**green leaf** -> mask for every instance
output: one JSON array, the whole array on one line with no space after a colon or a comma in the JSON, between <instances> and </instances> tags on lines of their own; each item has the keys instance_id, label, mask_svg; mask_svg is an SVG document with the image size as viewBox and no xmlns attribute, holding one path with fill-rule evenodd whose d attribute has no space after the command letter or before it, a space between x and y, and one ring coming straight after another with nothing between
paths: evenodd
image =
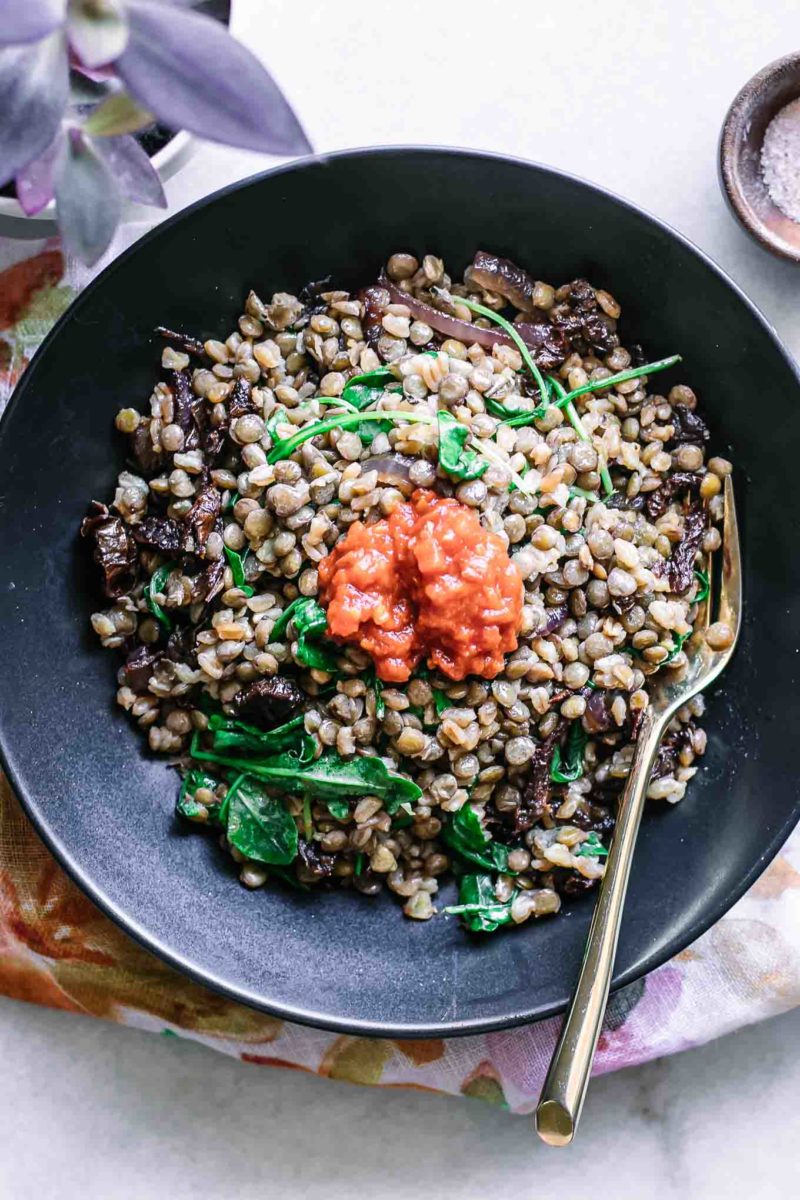
<instances>
[{"instance_id":1,"label":"green leaf","mask_svg":"<svg viewBox=\"0 0 800 1200\"><path fill-rule=\"evenodd\" d=\"M353 427L353 431L357 434L365 446L369 446L372 442L378 433L387 433L393 428L393 424L390 420L374 421L376 422L364 420L357 425Z\"/></svg>"},{"instance_id":2,"label":"green leaf","mask_svg":"<svg viewBox=\"0 0 800 1200\"><path fill-rule=\"evenodd\" d=\"M388 389L380 386L374 386L364 383L355 383L350 381L342 394L342 399L359 411L367 409L371 404L379 402L386 394Z\"/></svg>"},{"instance_id":3,"label":"green leaf","mask_svg":"<svg viewBox=\"0 0 800 1200\"><path fill-rule=\"evenodd\" d=\"M213 749L217 752L239 751L261 757L286 750L293 750L298 754L300 762L311 761L315 748L314 739L304 731L304 718L302 714L268 732L222 714L215 713L209 717L208 728L213 734Z\"/></svg>"},{"instance_id":4,"label":"green leaf","mask_svg":"<svg viewBox=\"0 0 800 1200\"><path fill-rule=\"evenodd\" d=\"M466 874L461 877L459 885L459 905L444 908L444 913L461 915L466 926L473 932L489 933L504 925L512 924L511 909L511 901L502 902L496 899L494 888L494 880L491 875Z\"/></svg>"},{"instance_id":5,"label":"green leaf","mask_svg":"<svg viewBox=\"0 0 800 1200\"><path fill-rule=\"evenodd\" d=\"M524 361L535 381L543 398L548 396L547 386L541 373L530 352L529 348L513 325L503 317L489 308L468 299L459 296L451 298L454 303L463 305L473 312L490 320L501 327L516 345Z\"/></svg>"},{"instance_id":6,"label":"green leaf","mask_svg":"<svg viewBox=\"0 0 800 1200\"><path fill-rule=\"evenodd\" d=\"M672 633L673 643L673 647L666 657L660 665L662 666L674 660L681 651L684 645L692 635L692 629L684 634L677 634L674 630Z\"/></svg>"},{"instance_id":7,"label":"green leaf","mask_svg":"<svg viewBox=\"0 0 800 1200\"><path fill-rule=\"evenodd\" d=\"M326 799L326 805L331 816L336 820L343 821L348 818L350 811L348 803L344 800L333 798Z\"/></svg>"},{"instance_id":8,"label":"green leaf","mask_svg":"<svg viewBox=\"0 0 800 1200\"><path fill-rule=\"evenodd\" d=\"M499 871L504 873L508 872L508 851L507 847L490 839L481 825L479 817L467 801L457 812L450 814L443 828L442 836L444 841L453 852L486 869Z\"/></svg>"},{"instance_id":9,"label":"green leaf","mask_svg":"<svg viewBox=\"0 0 800 1200\"><path fill-rule=\"evenodd\" d=\"M453 706L453 701L448 697L446 693L434 687L431 681L431 672L426 662L422 661L418 666L413 673L413 677L423 680L429 683L431 687L436 714L440 717L446 709Z\"/></svg>"},{"instance_id":10,"label":"green leaf","mask_svg":"<svg viewBox=\"0 0 800 1200\"><path fill-rule=\"evenodd\" d=\"M436 419L429 413L398 410L386 410L379 412L365 412L345 413L305 426L289 437L277 441L267 455L267 461L272 464L288 457L308 440L338 428L351 429L361 427L362 423L368 421L389 422L402 421L434 425Z\"/></svg>"},{"instance_id":11,"label":"green leaf","mask_svg":"<svg viewBox=\"0 0 800 1200\"><path fill-rule=\"evenodd\" d=\"M675 355L637 367L627 369L601 380L593 380L569 392L569 398L573 400L579 396L608 388L617 384L644 376L649 376L669 368L682 361L681 355Z\"/></svg>"},{"instance_id":12,"label":"green leaf","mask_svg":"<svg viewBox=\"0 0 800 1200\"><path fill-rule=\"evenodd\" d=\"M323 800L349 798L358 795L374 795L383 799L386 811L391 815L405 802L414 802L422 796L421 788L410 780L389 770L380 758L367 756L344 760L333 751L328 751L315 761L304 764L294 753L288 752L260 759L248 759L201 750L199 734L193 740L190 753L196 759L212 762L248 773L281 790L294 795L310 794Z\"/></svg>"},{"instance_id":13,"label":"green leaf","mask_svg":"<svg viewBox=\"0 0 800 1200\"><path fill-rule=\"evenodd\" d=\"M276 432L278 425L289 423L285 409L280 409L272 414L272 416L266 421L265 428L265 432L271 437L274 446L280 441Z\"/></svg>"},{"instance_id":14,"label":"green leaf","mask_svg":"<svg viewBox=\"0 0 800 1200\"><path fill-rule=\"evenodd\" d=\"M609 852L607 848L603 846L598 834L592 830L576 852L575 857L607 857Z\"/></svg>"},{"instance_id":15,"label":"green leaf","mask_svg":"<svg viewBox=\"0 0 800 1200\"><path fill-rule=\"evenodd\" d=\"M246 584L246 578L244 568L245 562L249 553L249 547L247 547L242 555L225 544L224 551L231 569L234 585L242 591L248 598L254 594L254 588Z\"/></svg>"},{"instance_id":16,"label":"green leaf","mask_svg":"<svg viewBox=\"0 0 800 1200\"><path fill-rule=\"evenodd\" d=\"M571 723L562 755L562 750L560 746L555 747L550 769L550 777L553 782L563 784L573 782L584 775L584 753L588 739L588 735L583 728L579 719Z\"/></svg>"},{"instance_id":17,"label":"green leaf","mask_svg":"<svg viewBox=\"0 0 800 1200\"><path fill-rule=\"evenodd\" d=\"M710 591L710 583L707 571L700 569L695 569L694 572L695 577L701 585L694 599L694 603L700 603L707 599Z\"/></svg>"},{"instance_id":18,"label":"green leaf","mask_svg":"<svg viewBox=\"0 0 800 1200\"><path fill-rule=\"evenodd\" d=\"M314 598L299 596L286 607L276 622L270 634L270 641L277 642L284 635L290 621L293 621L297 635L296 659L301 665L331 673L337 671L336 650L313 644L308 639L321 637L327 631L327 619L325 611Z\"/></svg>"},{"instance_id":19,"label":"green leaf","mask_svg":"<svg viewBox=\"0 0 800 1200\"><path fill-rule=\"evenodd\" d=\"M270 636L270 642L278 642L282 637L285 632L290 620L293 618L294 614L302 605L306 598L298 595L283 611L274 624Z\"/></svg>"},{"instance_id":20,"label":"green leaf","mask_svg":"<svg viewBox=\"0 0 800 1200\"><path fill-rule=\"evenodd\" d=\"M489 465L488 461L480 457L474 449L465 449L465 444L470 435L468 427L457 421L449 411L443 409L437 413L439 430L438 452L439 464L450 476L460 481L474 480L483 475Z\"/></svg>"},{"instance_id":21,"label":"green leaf","mask_svg":"<svg viewBox=\"0 0 800 1200\"><path fill-rule=\"evenodd\" d=\"M344 392L341 396L329 397L318 396L314 397L315 402L322 406L334 406L343 407L353 411L357 411L357 406L345 399Z\"/></svg>"},{"instance_id":22,"label":"green leaf","mask_svg":"<svg viewBox=\"0 0 800 1200\"><path fill-rule=\"evenodd\" d=\"M168 632L172 630L173 624L171 619L160 605L154 598L154 594L161 594L171 571L178 565L172 561L162 565L155 570L144 590L144 596L147 607Z\"/></svg>"},{"instance_id":23,"label":"green leaf","mask_svg":"<svg viewBox=\"0 0 800 1200\"><path fill-rule=\"evenodd\" d=\"M90 113L83 125L84 132L92 136L114 136L133 133L152 123L154 119L153 115L139 105L127 93L121 92L109 96Z\"/></svg>"},{"instance_id":24,"label":"green leaf","mask_svg":"<svg viewBox=\"0 0 800 1200\"><path fill-rule=\"evenodd\" d=\"M250 775L244 775L230 789L228 795L227 837L230 844L247 858L267 864L287 865L293 861L298 852L298 834L295 822L280 800L272 796Z\"/></svg>"},{"instance_id":25,"label":"green leaf","mask_svg":"<svg viewBox=\"0 0 800 1200\"><path fill-rule=\"evenodd\" d=\"M367 688L373 691L375 699L375 715L378 720L383 720L386 711L386 707L383 698L383 683L378 677L374 665L368 669L365 681Z\"/></svg>"},{"instance_id":26,"label":"green leaf","mask_svg":"<svg viewBox=\"0 0 800 1200\"><path fill-rule=\"evenodd\" d=\"M351 377L347 382L345 389L345 393L354 386L367 385L374 387L384 383L398 383L397 377L389 367L383 366L371 371L360 373ZM381 387L381 391L385 390Z\"/></svg>"},{"instance_id":27,"label":"green leaf","mask_svg":"<svg viewBox=\"0 0 800 1200\"><path fill-rule=\"evenodd\" d=\"M363 852L357 854L355 862L354 873L356 876L360 876L363 871L365 856Z\"/></svg>"},{"instance_id":28,"label":"green leaf","mask_svg":"<svg viewBox=\"0 0 800 1200\"><path fill-rule=\"evenodd\" d=\"M573 400L577 394L584 394L579 388L569 394L558 379L551 375L547 377L549 384L556 395L555 405L563 409L577 434L580 440L591 443L592 439L586 430L574 405ZM605 492L609 496L613 494L614 490L610 475L603 459L601 457L599 469L600 478Z\"/></svg>"},{"instance_id":29,"label":"green leaf","mask_svg":"<svg viewBox=\"0 0 800 1200\"><path fill-rule=\"evenodd\" d=\"M514 409L507 406L502 402L487 396L484 396L484 404L487 412L506 423L514 419L523 419L525 423L534 419L536 410Z\"/></svg>"},{"instance_id":30,"label":"green leaf","mask_svg":"<svg viewBox=\"0 0 800 1200\"><path fill-rule=\"evenodd\" d=\"M194 799L195 792L201 788L205 788L215 793L221 782L218 778L201 769L194 768L187 771L183 779L176 806L176 814L189 820L217 822L223 802L215 797L213 803L202 805Z\"/></svg>"}]
</instances>

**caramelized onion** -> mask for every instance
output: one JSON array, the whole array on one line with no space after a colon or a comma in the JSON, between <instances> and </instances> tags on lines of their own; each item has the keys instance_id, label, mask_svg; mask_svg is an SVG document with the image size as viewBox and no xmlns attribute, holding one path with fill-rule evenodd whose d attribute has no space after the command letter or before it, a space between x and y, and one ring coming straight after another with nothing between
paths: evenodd
<instances>
[{"instance_id":1,"label":"caramelized onion","mask_svg":"<svg viewBox=\"0 0 800 1200\"><path fill-rule=\"evenodd\" d=\"M545 610L545 620L537 631L537 636L541 637L553 632L559 628L567 618L570 613L566 604L562 604Z\"/></svg>"},{"instance_id":2,"label":"caramelized onion","mask_svg":"<svg viewBox=\"0 0 800 1200\"><path fill-rule=\"evenodd\" d=\"M509 335L497 328L484 328L454 317L400 290L383 275L378 284L388 293L391 303L405 305L415 319L424 322L444 337L459 340L468 345L476 343L488 348L498 344L514 346L514 342ZM552 370L563 362L569 349L566 339L561 332L547 322L530 323L535 319L531 315L531 321L514 325L520 336L531 351L535 361L546 370ZM459 297L453 297L456 304Z\"/></svg>"},{"instance_id":3,"label":"caramelized onion","mask_svg":"<svg viewBox=\"0 0 800 1200\"><path fill-rule=\"evenodd\" d=\"M530 275L510 260L493 255L480 249L475 255L473 263L468 269L465 277L480 288L501 295L516 307L533 317L533 295L535 284Z\"/></svg>"},{"instance_id":4,"label":"caramelized onion","mask_svg":"<svg viewBox=\"0 0 800 1200\"><path fill-rule=\"evenodd\" d=\"M396 453L386 453L368 458L362 465L362 474L375 470L378 475L378 482L383 485L393 486L407 496L413 492L416 486L410 478L410 469L414 462L412 458Z\"/></svg>"}]
</instances>

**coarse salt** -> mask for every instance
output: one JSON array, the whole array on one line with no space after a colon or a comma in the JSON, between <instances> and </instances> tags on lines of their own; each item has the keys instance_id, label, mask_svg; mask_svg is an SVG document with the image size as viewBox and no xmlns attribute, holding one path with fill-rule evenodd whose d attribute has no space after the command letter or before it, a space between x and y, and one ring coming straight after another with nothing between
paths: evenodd
<instances>
[{"instance_id":1,"label":"coarse salt","mask_svg":"<svg viewBox=\"0 0 800 1200\"><path fill-rule=\"evenodd\" d=\"M767 127L762 148L761 159L763 177L771 198L777 207L793 221L800 223L800 97L781 109Z\"/></svg>"}]
</instances>

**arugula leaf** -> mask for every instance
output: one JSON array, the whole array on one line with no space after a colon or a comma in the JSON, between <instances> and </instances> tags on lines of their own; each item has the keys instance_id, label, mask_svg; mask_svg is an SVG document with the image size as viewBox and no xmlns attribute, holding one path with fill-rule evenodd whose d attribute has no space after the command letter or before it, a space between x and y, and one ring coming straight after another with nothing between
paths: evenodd
<instances>
[{"instance_id":1,"label":"arugula leaf","mask_svg":"<svg viewBox=\"0 0 800 1200\"><path fill-rule=\"evenodd\" d=\"M357 406L345 398L344 393L340 396L329 397L319 396L314 397L315 401L322 406L338 406L346 408L353 411L357 411Z\"/></svg>"},{"instance_id":2,"label":"arugula leaf","mask_svg":"<svg viewBox=\"0 0 800 1200\"><path fill-rule=\"evenodd\" d=\"M290 749L298 753L300 762L312 761L315 748L314 739L304 731L304 718L302 714L268 732L223 714L215 713L209 717L208 728L214 735L212 746L215 752L240 751L262 757L273 753Z\"/></svg>"},{"instance_id":3,"label":"arugula leaf","mask_svg":"<svg viewBox=\"0 0 800 1200\"><path fill-rule=\"evenodd\" d=\"M326 799L326 805L331 816L336 820L342 821L347 819L350 811L348 803L344 800L333 798Z\"/></svg>"},{"instance_id":4,"label":"arugula leaf","mask_svg":"<svg viewBox=\"0 0 800 1200\"><path fill-rule=\"evenodd\" d=\"M440 466L455 479L463 481L476 479L483 475L489 465L487 460L481 458L475 450L465 448L465 444L470 434L468 427L460 422L447 410L440 410L437 415L439 431L438 454Z\"/></svg>"},{"instance_id":5,"label":"arugula leaf","mask_svg":"<svg viewBox=\"0 0 800 1200\"><path fill-rule=\"evenodd\" d=\"M276 642L283 636L290 621L294 622L297 635L297 647L296 658L301 665L329 672L336 672L337 664L333 652L321 646L310 644L308 639L322 636L327 631L327 619L325 611L314 598L299 596L288 605L276 622L270 634L270 640Z\"/></svg>"},{"instance_id":6,"label":"arugula leaf","mask_svg":"<svg viewBox=\"0 0 800 1200\"><path fill-rule=\"evenodd\" d=\"M304 443L313 438L339 428L349 429L360 428L363 422L374 421L386 423L401 421L431 425L435 424L435 419L431 413L399 410L386 410L379 412L348 412L305 426L289 437L276 441L267 456L268 463L273 464L288 457Z\"/></svg>"},{"instance_id":7,"label":"arugula leaf","mask_svg":"<svg viewBox=\"0 0 800 1200\"><path fill-rule=\"evenodd\" d=\"M250 774L244 774L232 785L228 794L227 836L229 843L247 858L268 864L287 865L293 861L298 851L298 834L295 822L280 800L268 794Z\"/></svg>"},{"instance_id":8,"label":"arugula leaf","mask_svg":"<svg viewBox=\"0 0 800 1200\"><path fill-rule=\"evenodd\" d=\"M453 852L486 869L498 871L508 873L508 848L500 843L489 839L481 824L478 816L467 801L457 812L450 815L443 828L442 835L444 841Z\"/></svg>"},{"instance_id":9,"label":"arugula leaf","mask_svg":"<svg viewBox=\"0 0 800 1200\"><path fill-rule=\"evenodd\" d=\"M694 603L700 603L707 599L710 589L710 581L707 571L700 569L694 569L694 575L701 586L694 599Z\"/></svg>"},{"instance_id":10,"label":"arugula leaf","mask_svg":"<svg viewBox=\"0 0 800 1200\"><path fill-rule=\"evenodd\" d=\"M302 604L306 598L302 596L297 596L283 611L276 621L270 634L270 641L274 642L278 642L281 638L294 614Z\"/></svg>"},{"instance_id":11,"label":"arugula leaf","mask_svg":"<svg viewBox=\"0 0 800 1200\"><path fill-rule=\"evenodd\" d=\"M343 399L357 410L362 411L382 399L388 390L380 386L371 386L367 384L350 382L342 394Z\"/></svg>"},{"instance_id":12,"label":"arugula leaf","mask_svg":"<svg viewBox=\"0 0 800 1200\"><path fill-rule=\"evenodd\" d=\"M389 420L374 421L366 419L353 427L353 431L357 434L365 446L369 446L379 432L388 433L393 427L393 422Z\"/></svg>"},{"instance_id":13,"label":"arugula leaf","mask_svg":"<svg viewBox=\"0 0 800 1200\"><path fill-rule=\"evenodd\" d=\"M171 571L176 567L176 563L171 561L158 567L153 573L144 590L144 596L147 606L159 622L169 631L174 627L171 619L160 605L154 598L154 594L161 594Z\"/></svg>"},{"instance_id":14,"label":"arugula leaf","mask_svg":"<svg viewBox=\"0 0 800 1200\"><path fill-rule=\"evenodd\" d=\"M429 683L433 696L433 701L435 708L436 714L440 717L446 709L453 706L453 701L448 697L446 693L437 688L430 682L431 678L431 673L427 663L422 661L412 675Z\"/></svg>"},{"instance_id":15,"label":"arugula leaf","mask_svg":"<svg viewBox=\"0 0 800 1200\"><path fill-rule=\"evenodd\" d=\"M579 857L607 857L609 852L608 850L602 843L597 832L591 831L574 856Z\"/></svg>"},{"instance_id":16,"label":"arugula leaf","mask_svg":"<svg viewBox=\"0 0 800 1200\"><path fill-rule=\"evenodd\" d=\"M579 396L608 388L622 382L626 382L646 375L649 376L669 368L682 361L681 355L675 355L636 367L627 369L603 379L590 381L568 393L571 400Z\"/></svg>"},{"instance_id":17,"label":"arugula leaf","mask_svg":"<svg viewBox=\"0 0 800 1200\"><path fill-rule=\"evenodd\" d=\"M307 793L323 800L349 798L356 795L374 795L383 799L385 809L391 815L405 802L415 802L422 794L421 788L410 780L389 770L380 758L365 756L347 760L341 758L333 751L326 751L314 762L304 763L293 753L287 752L260 759L246 759L201 750L199 734L195 734L190 752L195 759L212 762L248 773L283 791L299 795Z\"/></svg>"},{"instance_id":18,"label":"arugula leaf","mask_svg":"<svg viewBox=\"0 0 800 1200\"><path fill-rule=\"evenodd\" d=\"M489 414L497 417L505 423L514 418L530 420L535 419L535 410L529 410L509 408L502 402L484 395L484 406Z\"/></svg>"},{"instance_id":19,"label":"arugula leaf","mask_svg":"<svg viewBox=\"0 0 800 1200\"><path fill-rule=\"evenodd\" d=\"M244 554L240 554L225 544L224 551L231 569L234 585L242 591L246 596L251 597L254 593L254 588L246 583L244 564L249 553L249 546L245 549Z\"/></svg>"},{"instance_id":20,"label":"arugula leaf","mask_svg":"<svg viewBox=\"0 0 800 1200\"><path fill-rule=\"evenodd\" d=\"M459 905L446 907L444 913L462 915L465 925L473 932L489 933L504 925L512 924L511 909L511 901L497 901L495 894L493 877L489 875L464 874L459 882Z\"/></svg>"},{"instance_id":21,"label":"arugula leaf","mask_svg":"<svg viewBox=\"0 0 800 1200\"><path fill-rule=\"evenodd\" d=\"M220 783L219 779L201 769L194 768L189 770L184 777L176 806L176 814L192 821L205 820L204 810L209 821L214 822L218 819L222 803L216 796L211 804L202 805L194 799L194 793L201 788L205 788L215 793Z\"/></svg>"},{"instance_id":22,"label":"arugula leaf","mask_svg":"<svg viewBox=\"0 0 800 1200\"><path fill-rule=\"evenodd\" d=\"M584 775L584 752L588 739L588 735L583 728L580 719L572 722L567 737L562 757L562 751L560 746L555 747L550 769L550 777L553 782L563 784L573 782Z\"/></svg>"},{"instance_id":23,"label":"arugula leaf","mask_svg":"<svg viewBox=\"0 0 800 1200\"><path fill-rule=\"evenodd\" d=\"M555 405L563 409L580 440L591 443L592 439L586 430L573 402L575 396L583 393L581 389L568 393L558 379L550 375L547 380L558 398L554 401ZM600 459L599 473L604 490L608 496L613 495L614 489L610 474L603 458Z\"/></svg>"},{"instance_id":24,"label":"arugula leaf","mask_svg":"<svg viewBox=\"0 0 800 1200\"><path fill-rule=\"evenodd\" d=\"M280 409L274 413L266 422L265 427L265 431L270 437L274 446L279 440L277 433L277 429L278 425L289 423L284 409Z\"/></svg>"},{"instance_id":25,"label":"arugula leaf","mask_svg":"<svg viewBox=\"0 0 800 1200\"><path fill-rule=\"evenodd\" d=\"M365 858L364 852L361 852L357 854L355 861L354 874L358 876L362 875Z\"/></svg>"},{"instance_id":26,"label":"arugula leaf","mask_svg":"<svg viewBox=\"0 0 800 1200\"><path fill-rule=\"evenodd\" d=\"M686 634L677 634L674 630L672 631L673 647L667 656L660 665L662 666L674 660L681 651L684 645L692 635L693 630L690 629Z\"/></svg>"},{"instance_id":27,"label":"arugula leaf","mask_svg":"<svg viewBox=\"0 0 800 1200\"><path fill-rule=\"evenodd\" d=\"M383 683L378 677L374 666L367 671L366 686L374 692L375 700L375 715L378 720L383 720L386 711L386 707L383 698Z\"/></svg>"},{"instance_id":28,"label":"arugula leaf","mask_svg":"<svg viewBox=\"0 0 800 1200\"><path fill-rule=\"evenodd\" d=\"M361 411L371 403L376 402L387 393L402 391L402 385L390 368L384 365L371 371L358 374L348 380L343 393L341 397ZM436 355L438 351L425 351L426 355Z\"/></svg>"},{"instance_id":29,"label":"arugula leaf","mask_svg":"<svg viewBox=\"0 0 800 1200\"><path fill-rule=\"evenodd\" d=\"M347 382L345 389L345 393L354 386L367 385L375 387L384 383L398 383L397 377L389 367L383 366L371 371L360 373L351 377ZM381 387L381 391L385 390Z\"/></svg>"},{"instance_id":30,"label":"arugula leaf","mask_svg":"<svg viewBox=\"0 0 800 1200\"><path fill-rule=\"evenodd\" d=\"M547 386L539 368L532 356L528 347L515 327L501 315L487 307L463 297L451 297L454 303L463 305L473 312L490 320L501 327L516 345L525 364L531 373L539 389L541 397L546 400L548 393Z\"/></svg>"}]
</instances>

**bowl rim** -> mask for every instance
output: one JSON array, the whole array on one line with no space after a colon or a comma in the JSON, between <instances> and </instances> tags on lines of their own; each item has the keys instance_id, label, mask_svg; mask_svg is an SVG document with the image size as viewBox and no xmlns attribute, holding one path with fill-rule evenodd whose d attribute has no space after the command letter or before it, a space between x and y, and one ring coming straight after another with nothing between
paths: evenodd
<instances>
[{"instance_id":1,"label":"bowl rim","mask_svg":"<svg viewBox=\"0 0 800 1200\"><path fill-rule=\"evenodd\" d=\"M800 243L796 246L776 234L757 218L745 200L738 182L734 166L737 156L731 145L738 137L744 119L754 106L753 97L757 96L763 85L786 69L792 67L798 70L798 94L800 98L800 50L769 62L745 82L736 94L727 111L721 127L718 145L718 173L721 190L731 212L746 232L764 248L787 261L800 263Z\"/></svg>"},{"instance_id":2,"label":"bowl rim","mask_svg":"<svg viewBox=\"0 0 800 1200\"><path fill-rule=\"evenodd\" d=\"M28 795L11 764L0 721L0 763L32 827L69 876L105 915L147 950L198 983L231 999L287 1021L338 1033L388 1038L415 1038L454 1037L498 1031L556 1016L566 1010L567 1001L500 1017L440 1021L435 1024L336 1018L300 1006L269 1002L251 990L230 983L201 968L151 934L108 897L74 859L39 810L34 798ZM308 155L255 174L220 188L154 226L112 261L85 287L44 338L38 353L46 349L88 297L145 244L182 219L232 193L284 173L301 171L332 159L360 159L378 155L427 154L505 162L553 175L600 195L660 228L714 273L736 295L767 334L800 386L800 365L783 344L776 330L742 288L712 259L681 232L647 210L608 189L562 169L517 156L488 151L431 144L393 144L348 148L327 154ZM618 990L649 974L686 948L717 922L744 894L770 864L800 820L800 803L787 820L774 830L762 855L713 907L702 909L688 929L613 979L612 991ZM25 381L24 373L7 405L7 411L19 404ZM0 443L9 424L0 418Z\"/></svg>"}]
</instances>

